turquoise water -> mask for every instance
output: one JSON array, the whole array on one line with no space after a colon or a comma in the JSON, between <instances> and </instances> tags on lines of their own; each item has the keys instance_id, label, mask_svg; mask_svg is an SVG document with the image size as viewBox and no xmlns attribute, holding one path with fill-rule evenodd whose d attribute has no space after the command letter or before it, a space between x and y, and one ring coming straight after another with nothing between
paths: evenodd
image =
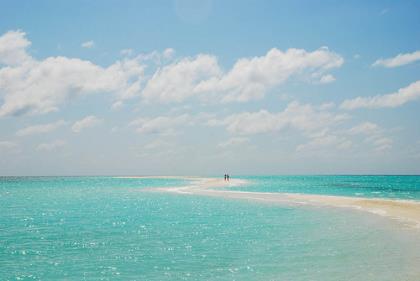
<instances>
[{"instance_id":1,"label":"turquoise water","mask_svg":"<svg viewBox=\"0 0 420 281\"><path fill-rule=\"evenodd\" d=\"M337 176L279 176L239 177L247 180L250 184L234 188L236 190L240 190L262 192L280 192L329 195L350 196L374 198L390 198L397 199L420 200L420 176L354 176L341 175Z\"/></svg>"},{"instance_id":2,"label":"turquoise water","mask_svg":"<svg viewBox=\"0 0 420 281\"><path fill-rule=\"evenodd\" d=\"M418 231L401 227L395 222L375 215L332 208L322 208L274 206L236 200L156 193L142 192L143 187L184 185L186 181L171 179L118 179L107 177L56 177L52 178L0 178L0 280L327 280L419 280L420 240ZM253 189L268 190L266 178L252 177ZM275 183L272 188L279 191Z\"/></svg>"}]
</instances>

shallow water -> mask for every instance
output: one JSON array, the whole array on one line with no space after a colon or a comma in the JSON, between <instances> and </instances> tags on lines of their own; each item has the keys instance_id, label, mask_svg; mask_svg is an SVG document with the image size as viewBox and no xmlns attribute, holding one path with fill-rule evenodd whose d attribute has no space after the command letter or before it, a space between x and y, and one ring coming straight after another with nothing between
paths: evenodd
<instances>
[{"instance_id":1,"label":"shallow water","mask_svg":"<svg viewBox=\"0 0 420 281\"><path fill-rule=\"evenodd\" d=\"M396 223L385 218L361 212L330 208L290 207L214 198L142 192L143 187L184 185L186 181L174 179L118 179L106 177L56 178L9 178L0 180L0 280L277 280L417 280L420 275L420 239L418 230L406 229ZM253 178L255 186L259 178Z\"/></svg>"},{"instance_id":2,"label":"shallow water","mask_svg":"<svg viewBox=\"0 0 420 281\"><path fill-rule=\"evenodd\" d=\"M397 199L420 200L420 176L350 176L346 175L330 176L304 176L257 176L239 177L247 180L248 184L234 188L233 189L239 190L263 192L281 192L294 193L315 194L362 197L373 198L388 198Z\"/></svg>"}]
</instances>

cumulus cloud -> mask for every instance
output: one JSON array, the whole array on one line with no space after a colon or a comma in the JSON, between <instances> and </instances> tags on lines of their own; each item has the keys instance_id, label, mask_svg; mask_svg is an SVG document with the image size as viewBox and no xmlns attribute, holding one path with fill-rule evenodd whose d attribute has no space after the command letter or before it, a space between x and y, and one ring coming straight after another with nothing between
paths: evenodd
<instances>
[{"instance_id":1,"label":"cumulus cloud","mask_svg":"<svg viewBox=\"0 0 420 281\"><path fill-rule=\"evenodd\" d=\"M16 135L19 136L25 136L35 134L47 133L56 129L66 124L66 123L63 119L58 121L46 124L35 125L27 127L17 131Z\"/></svg>"},{"instance_id":2,"label":"cumulus cloud","mask_svg":"<svg viewBox=\"0 0 420 281\"><path fill-rule=\"evenodd\" d=\"M383 138L377 138L373 139L373 143L376 151L381 151L388 150L392 148L393 140L389 138L385 137L381 137Z\"/></svg>"},{"instance_id":3,"label":"cumulus cloud","mask_svg":"<svg viewBox=\"0 0 420 281\"><path fill-rule=\"evenodd\" d=\"M161 51L154 50L154 51L147 53L140 53L137 57L140 61L145 62L153 62L156 66L160 66L166 63L170 63L174 57L175 55L175 50L172 48L166 48L165 50ZM133 50L129 49L127 50L130 50L130 53L125 55L131 55L133 54Z\"/></svg>"},{"instance_id":4,"label":"cumulus cloud","mask_svg":"<svg viewBox=\"0 0 420 281\"><path fill-rule=\"evenodd\" d=\"M380 66L384 67L391 68L397 67L413 63L420 60L420 50L419 50L412 53L399 54L396 56L391 58L385 59L379 59L372 64L372 66Z\"/></svg>"},{"instance_id":5,"label":"cumulus cloud","mask_svg":"<svg viewBox=\"0 0 420 281\"><path fill-rule=\"evenodd\" d=\"M211 126L225 126L229 133L241 135L249 135L279 131L286 128L292 128L309 134L314 131L320 129L330 126L348 118L347 114L334 114L326 111L320 110L308 104L301 104L297 102L291 102L284 111L276 113L272 113L265 110L261 110L256 112L245 112L231 115L221 120L213 119L207 123Z\"/></svg>"},{"instance_id":6,"label":"cumulus cloud","mask_svg":"<svg viewBox=\"0 0 420 281\"><path fill-rule=\"evenodd\" d=\"M347 149L351 147L352 143L345 135L341 135L334 131L334 127L350 117L345 114L334 113L327 111L321 107L317 107L307 104L301 104L297 102L290 102L284 111L273 113L265 110L261 110L256 112L245 112L231 115L223 119L212 119L208 121L208 126L225 126L226 130L234 135L245 136L260 134L280 132L289 129L294 130L302 134L305 138L309 140L307 143L297 145L296 151L301 152L310 149L328 148L335 147L339 149Z\"/></svg>"},{"instance_id":7,"label":"cumulus cloud","mask_svg":"<svg viewBox=\"0 0 420 281\"><path fill-rule=\"evenodd\" d=\"M171 59L175 54L175 50L172 48L168 48L164 50L162 54L165 59Z\"/></svg>"},{"instance_id":8,"label":"cumulus cloud","mask_svg":"<svg viewBox=\"0 0 420 281\"><path fill-rule=\"evenodd\" d=\"M41 151L54 151L66 145L66 142L63 140L54 140L56 141L51 141L53 142L39 144L36 149L36 150Z\"/></svg>"},{"instance_id":9,"label":"cumulus cloud","mask_svg":"<svg viewBox=\"0 0 420 281\"><path fill-rule=\"evenodd\" d=\"M130 48L126 48L128 49L122 49L120 52L121 55L126 56L131 56L134 52L134 50Z\"/></svg>"},{"instance_id":10,"label":"cumulus cloud","mask_svg":"<svg viewBox=\"0 0 420 281\"><path fill-rule=\"evenodd\" d=\"M251 135L261 133L266 133L275 131L280 129L286 125L286 121L281 119L280 114L272 113L265 110L261 110L257 112L246 112L234 114L220 120L216 119L209 120L208 124L211 126L225 126L228 131L233 134L246 135Z\"/></svg>"},{"instance_id":11,"label":"cumulus cloud","mask_svg":"<svg viewBox=\"0 0 420 281\"><path fill-rule=\"evenodd\" d=\"M184 114L176 116L160 116L152 118L140 118L133 121L128 126L135 128L136 132L143 134L152 134L171 135L175 134L177 127L188 125L191 125L192 123L188 114Z\"/></svg>"},{"instance_id":12,"label":"cumulus cloud","mask_svg":"<svg viewBox=\"0 0 420 281\"><path fill-rule=\"evenodd\" d=\"M326 110L334 108L336 106L334 102L326 102L322 104L319 107L320 110Z\"/></svg>"},{"instance_id":13,"label":"cumulus cloud","mask_svg":"<svg viewBox=\"0 0 420 281\"><path fill-rule=\"evenodd\" d=\"M0 152L16 152L18 148L18 145L16 143L9 141L0 141Z\"/></svg>"},{"instance_id":14,"label":"cumulus cloud","mask_svg":"<svg viewBox=\"0 0 420 281\"><path fill-rule=\"evenodd\" d=\"M102 122L102 119L97 118L96 116L90 115L80 120L75 122L72 127L72 131L76 133L78 133L87 128L96 126Z\"/></svg>"},{"instance_id":15,"label":"cumulus cloud","mask_svg":"<svg viewBox=\"0 0 420 281\"><path fill-rule=\"evenodd\" d=\"M24 32L17 30L19 31L10 31L1 36L0 37L0 66L2 64L11 66L19 64L31 60L31 57L26 53L26 48L31 45L31 42L26 39L26 35Z\"/></svg>"},{"instance_id":16,"label":"cumulus cloud","mask_svg":"<svg viewBox=\"0 0 420 281\"><path fill-rule=\"evenodd\" d=\"M323 130L319 133L317 133L310 136L310 141L304 144L301 144L296 147L296 152L300 152L328 147L327 148L335 147L341 150L349 149L354 144L350 140L343 136L339 136L333 133L329 132L329 130Z\"/></svg>"},{"instance_id":17,"label":"cumulus cloud","mask_svg":"<svg viewBox=\"0 0 420 281\"><path fill-rule=\"evenodd\" d=\"M353 135L362 134L370 135L378 132L379 131L379 127L377 124L369 122L365 122L349 129L349 133Z\"/></svg>"},{"instance_id":18,"label":"cumulus cloud","mask_svg":"<svg viewBox=\"0 0 420 281\"><path fill-rule=\"evenodd\" d=\"M188 97L197 94L197 87L201 81L205 81L219 75L221 72L216 57L208 55L199 55L193 58L185 58L175 63L170 64L158 69L148 81L142 93L143 97L148 100L157 100L163 102L179 102L184 100Z\"/></svg>"},{"instance_id":19,"label":"cumulus cloud","mask_svg":"<svg viewBox=\"0 0 420 281\"><path fill-rule=\"evenodd\" d=\"M83 42L81 45L81 47L86 48L93 48L95 45L94 41L90 40L90 41Z\"/></svg>"},{"instance_id":20,"label":"cumulus cloud","mask_svg":"<svg viewBox=\"0 0 420 281\"><path fill-rule=\"evenodd\" d=\"M342 108L352 110L350 109L365 108L372 108L393 107L397 107L402 105L406 103L420 98L420 80L415 82L404 88L399 89L397 92L389 94L383 95L379 95L371 97L359 97L352 99L346 100L339 106Z\"/></svg>"},{"instance_id":21,"label":"cumulus cloud","mask_svg":"<svg viewBox=\"0 0 420 281\"><path fill-rule=\"evenodd\" d=\"M111 107L112 110L117 110L121 109L124 105L124 102L120 100L119 100L115 102L114 102Z\"/></svg>"},{"instance_id":22,"label":"cumulus cloud","mask_svg":"<svg viewBox=\"0 0 420 281\"><path fill-rule=\"evenodd\" d=\"M308 52L302 49L289 49L284 52L275 48L270 50L262 57L240 58L228 72L223 72L214 56L200 54L194 58L186 58L165 66L157 71L147 83L142 94L147 99L152 99L165 102L172 101L182 101L191 96L198 95L205 100L216 98L224 102L242 102L262 98L268 90L284 82L294 75L308 73L320 75L329 69L340 67L344 61L342 57L335 53L330 51L325 46L312 52ZM324 78L325 82L332 82L333 78L327 74Z\"/></svg>"},{"instance_id":23,"label":"cumulus cloud","mask_svg":"<svg viewBox=\"0 0 420 281\"><path fill-rule=\"evenodd\" d=\"M387 150L392 148L393 140L388 137L384 136L384 130L378 125L374 123L370 122L363 122L349 129L347 133L351 135L361 135L365 137L365 142L369 143L374 146L376 151L382 151Z\"/></svg>"},{"instance_id":24,"label":"cumulus cloud","mask_svg":"<svg viewBox=\"0 0 420 281\"><path fill-rule=\"evenodd\" d=\"M320 80L319 82L322 84L325 84L334 82L336 80L334 76L330 74L326 74L328 75L323 75Z\"/></svg>"},{"instance_id":25,"label":"cumulus cloud","mask_svg":"<svg viewBox=\"0 0 420 281\"><path fill-rule=\"evenodd\" d=\"M321 125L317 127L313 127L305 131L304 134L309 140L305 143L297 145L296 150L298 152L304 152L315 151L321 149L326 149L330 152L333 147L339 151L353 149L359 146L360 148L360 136L362 139L362 143L366 144L375 151L382 152L391 149L393 144L393 140L385 135L385 131L377 124L370 122L363 122L355 126L348 129L338 129L333 126L335 122L332 123Z\"/></svg>"},{"instance_id":26,"label":"cumulus cloud","mask_svg":"<svg viewBox=\"0 0 420 281\"><path fill-rule=\"evenodd\" d=\"M331 52L325 47L312 52L308 52L302 49L289 49L284 52L275 48L268 51L266 55L259 57L239 59L230 71L224 75L204 82L199 87L202 92L220 92L225 93L221 101L226 102L238 101L241 102L262 98L265 94L267 90L284 82L292 76L306 72L313 73L321 73L327 70L341 66L344 61L342 57L335 53Z\"/></svg>"},{"instance_id":27,"label":"cumulus cloud","mask_svg":"<svg viewBox=\"0 0 420 281\"><path fill-rule=\"evenodd\" d=\"M43 114L58 110L61 105L71 98L96 93L114 93L119 100L125 100L133 97L140 92L140 84L144 69L137 59L125 59L117 62L105 68L88 61L75 58L60 57L48 57L42 60L36 60L29 55L25 49L31 44L26 38L25 33L18 31L13 31L0 36L0 62L7 66L0 68L0 93L3 103L0 107L0 116L31 114Z\"/></svg>"},{"instance_id":28,"label":"cumulus cloud","mask_svg":"<svg viewBox=\"0 0 420 281\"><path fill-rule=\"evenodd\" d=\"M342 66L344 59L324 46L312 52L301 49L290 49L283 51L273 48L262 56L239 59L229 71L223 71L214 55L205 54L173 60L175 52L171 47L161 52L154 51L148 54L141 54L133 57L131 49L122 50L124 58L106 67L100 66L86 60L61 56L37 60L30 55L27 50L31 43L23 31L10 31L0 36L0 101L0 116L15 116L29 114L44 114L58 110L69 100L87 95L102 93L114 94L113 109L121 108L126 100L138 97L146 101L173 102L180 102L192 96L196 96L202 101L231 102L242 102L262 98L269 90L294 76L302 75L321 83L331 83L335 78L326 71ZM146 76L145 69L149 62L155 67ZM93 40L81 44L86 47L94 46Z\"/></svg>"}]
</instances>

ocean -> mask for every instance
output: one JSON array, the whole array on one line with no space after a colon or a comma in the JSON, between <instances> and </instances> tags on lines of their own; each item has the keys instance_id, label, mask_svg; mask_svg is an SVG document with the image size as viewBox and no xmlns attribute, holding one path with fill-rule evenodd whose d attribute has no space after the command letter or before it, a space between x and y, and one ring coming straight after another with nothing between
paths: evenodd
<instances>
[{"instance_id":1,"label":"ocean","mask_svg":"<svg viewBox=\"0 0 420 281\"><path fill-rule=\"evenodd\" d=\"M360 211L340 208L265 204L253 201L148 191L156 187L174 188L190 184L191 180L178 178L54 177L0 177L0 280L317 280L420 280L420 230L411 228L388 218ZM247 184L230 188L235 190L333 195L420 201L420 176L255 176L238 178L247 180Z\"/></svg>"},{"instance_id":2,"label":"ocean","mask_svg":"<svg viewBox=\"0 0 420 281\"><path fill-rule=\"evenodd\" d=\"M373 175L365 176L343 175L331 175L327 176L315 175L297 175L293 176L256 176L239 177L245 179L249 182L246 186L232 187L237 190L263 192L279 192L294 193L349 196L369 198L408 199L406 200L420 200L420 176L406 175Z\"/></svg>"}]
</instances>

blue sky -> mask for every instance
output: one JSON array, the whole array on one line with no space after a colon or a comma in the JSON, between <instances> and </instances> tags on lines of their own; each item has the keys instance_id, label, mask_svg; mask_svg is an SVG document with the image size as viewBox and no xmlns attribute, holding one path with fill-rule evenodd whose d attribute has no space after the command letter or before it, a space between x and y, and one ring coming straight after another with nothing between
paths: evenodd
<instances>
[{"instance_id":1,"label":"blue sky","mask_svg":"<svg viewBox=\"0 0 420 281\"><path fill-rule=\"evenodd\" d=\"M420 1L414 1L243 1L0 1L0 175L152 174L178 174L215 175L227 172L234 174L407 174L420 174L420 127L418 123L420 104Z\"/></svg>"}]
</instances>

